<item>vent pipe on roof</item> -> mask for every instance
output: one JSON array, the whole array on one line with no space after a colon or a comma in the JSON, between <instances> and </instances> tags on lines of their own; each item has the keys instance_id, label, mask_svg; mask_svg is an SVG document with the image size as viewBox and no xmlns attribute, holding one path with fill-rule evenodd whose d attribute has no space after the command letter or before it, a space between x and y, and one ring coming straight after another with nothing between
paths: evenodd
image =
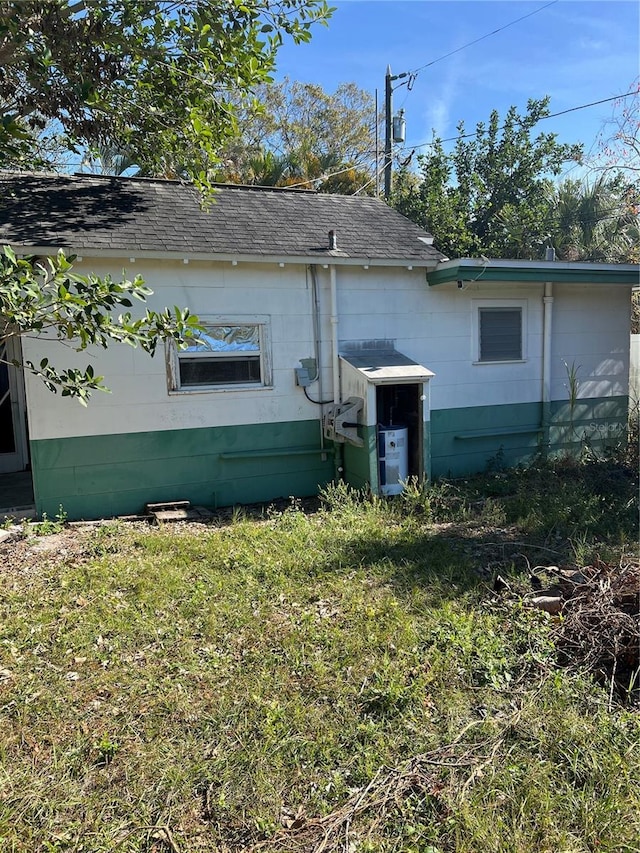
<instances>
[{"instance_id":1,"label":"vent pipe on roof","mask_svg":"<svg viewBox=\"0 0 640 853\"><path fill-rule=\"evenodd\" d=\"M552 262L556 260L555 248L551 246L546 247L545 256L545 260L548 261L552 261Z\"/></svg>"},{"instance_id":2,"label":"vent pipe on roof","mask_svg":"<svg viewBox=\"0 0 640 853\"><path fill-rule=\"evenodd\" d=\"M328 232L329 246L329 250L337 250L337 236L335 230L331 230Z\"/></svg>"}]
</instances>

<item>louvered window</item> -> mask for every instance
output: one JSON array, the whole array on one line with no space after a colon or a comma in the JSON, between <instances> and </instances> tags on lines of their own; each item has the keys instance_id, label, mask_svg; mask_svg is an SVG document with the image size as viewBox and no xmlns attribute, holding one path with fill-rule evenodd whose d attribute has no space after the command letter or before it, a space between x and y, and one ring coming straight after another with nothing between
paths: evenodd
<instances>
[{"instance_id":1,"label":"louvered window","mask_svg":"<svg viewBox=\"0 0 640 853\"><path fill-rule=\"evenodd\" d=\"M514 361L523 359L522 324L522 309L508 307L480 307L479 312L479 362Z\"/></svg>"}]
</instances>

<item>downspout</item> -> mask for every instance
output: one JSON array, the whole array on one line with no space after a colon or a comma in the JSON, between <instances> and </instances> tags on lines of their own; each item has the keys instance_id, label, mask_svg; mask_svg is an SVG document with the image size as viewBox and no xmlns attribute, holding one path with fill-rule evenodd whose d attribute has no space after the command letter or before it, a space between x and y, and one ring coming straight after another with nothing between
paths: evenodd
<instances>
[{"instance_id":1,"label":"downspout","mask_svg":"<svg viewBox=\"0 0 640 853\"><path fill-rule=\"evenodd\" d=\"M543 309L543 342L542 365L542 428L544 453L548 451L550 444L551 398L551 348L552 336L553 292L553 284L549 281L544 284Z\"/></svg>"},{"instance_id":2,"label":"downspout","mask_svg":"<svg viewBox=\"0 0 640 853\"><path fill-rule=\"evenodd\" d=\"M318 288L317 273L315 265L310 265L310 270L312 285L312 301L313 323L314 345L314 353L316 360L316 378L318 385L319 400L324 401L322 370L322 357L321 340L320 317L320 308ZM321 451L325 451L325 444L323 422L323 407L321 404L320 409L320 443ZM323 461L326 457L323 454Z\"/></svg>"},{"instance_id":3,"label":"downspout","mask_svg":"<svg viewBox=\"0 0 640 853\"><path fill-rule=\"evenodd\" d=\"M341 393L339 369L338 338L338 328L337 287L336 272L334 264L329 266L330 278L330 289L331 311L330 319L331 329L332 352L333 391L334 405L339 405L341 402Z\"/></svg>"},{"instance_id":4,"label":"downspout","mask_svg":"<svg viewBox=\"0 0 640 853\"><path fill-rule=\"evenodd\" d=\"M331 264L329 268L330 280L330 301L331 311L330 320L331 328L332 362L333 396L335 407L341 403L341 389L339 363L338 338L338 329L337 282L335 265ZM334 459L336 479L342 479L343 473L343 445L336 441ZM335 249L335 233L330 231L330 248Z\"/></svg>"}]
</instances>

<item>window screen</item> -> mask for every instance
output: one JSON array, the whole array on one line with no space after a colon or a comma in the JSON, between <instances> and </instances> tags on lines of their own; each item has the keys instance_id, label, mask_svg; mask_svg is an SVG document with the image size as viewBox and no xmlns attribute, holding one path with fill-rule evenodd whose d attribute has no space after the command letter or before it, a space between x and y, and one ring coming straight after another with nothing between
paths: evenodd
<instances>
[{"instance_id":1,"label":"window screen","mask_svg":"<svg viewBox=\"0 0 640 853\"><path fill-rule=\"evenodd\" d=\"M522 308L508 308L479 308L479 361L506 361L522 359Z\"/></svg>"}]
</instances>

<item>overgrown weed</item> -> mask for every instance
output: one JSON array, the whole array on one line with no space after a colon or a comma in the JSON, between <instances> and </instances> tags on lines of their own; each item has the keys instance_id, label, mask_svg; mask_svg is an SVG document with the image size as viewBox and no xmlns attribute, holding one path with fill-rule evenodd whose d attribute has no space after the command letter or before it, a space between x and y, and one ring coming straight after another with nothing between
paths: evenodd
<instances>
[{"instance_id":1,"label":"overgrown weed","mask_svg":"<svg viewBox=\"0 0 640 853\"><path fill-rule=\"evenodd\" d=\"M61 503L58 511L53 519L49 518L45 512L40 522L25 522L25 528L26 532L37 536L44 536L53 535L59 533L65 528L67 521L67 514Z\"/></svg>"},{"instance_id":2,"label":"overgrown weed","mask_svg":"<svg viewBox=\"0 0 640 853\"><path fill-rule=\"evenodd\" d=\"M565 458L547 461L540 459L530 466L483 474L460 480L435 482L429 495L433 521L439 522L476 522L496 526L515 525L526 533L548 537L553 533L563 538L587 535L592 539L636 541L638 520L638 474L631 466L622 461Z\"/></svg>"}]
</instances>

